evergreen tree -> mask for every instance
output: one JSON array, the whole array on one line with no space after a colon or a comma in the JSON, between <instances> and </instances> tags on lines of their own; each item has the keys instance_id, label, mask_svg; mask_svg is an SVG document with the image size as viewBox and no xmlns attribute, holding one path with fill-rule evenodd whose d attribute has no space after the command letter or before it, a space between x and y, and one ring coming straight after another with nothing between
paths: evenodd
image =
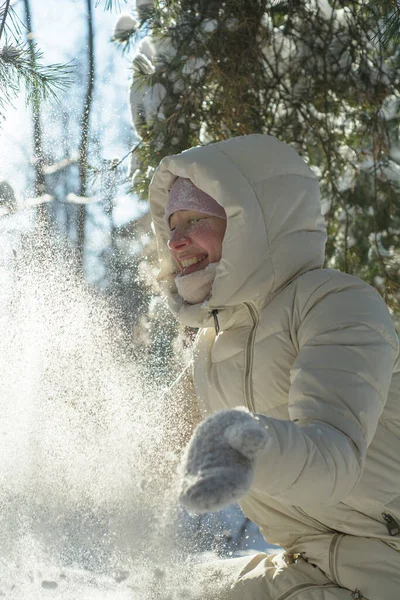
<instances>
[{"instance_id":1,"label":"evergreen tree","mask_svg":"<svg viewBox=\"0 0 400 600\"><path fill-rule=\"evenodd\" d=\"M4 120L6 107L11 105L19 93L21 85L25 86L27 94L27 102L33 103L35 107L47 98L57 98L57 93L72 83L72 69L71 65L54 64L46 65L42 63L43 54L33 41L23 42L23 31L25 27L15 11L10 0L0 1L0 118Z\"/></svg>"},{"instance_id":2,"label":"evergreen tree","mask_svg":"<svg viewBox=\"0 0 400 600\"><path fill-rule=\"evenodd\" d=\"M398 77L399 51L392 38L381 44L379 35L388 13L378 6L355 0L344 3L337 0L307 0L303 2L277 3L273 0L181 0L139 1L137 6L138 27L131 21L124 38L115 36L127 48L133 40L136 52L132 57L133 74L131 92L132 119L139 142L132 154L133 190L144 198L154 168L165 155L177 153L191 146L213 142L244 134L259 133L271 134L295 147L319 177L328 229L327 265L361 277L377 288L396 313L400 305L398 259L399 251L400 211L398 197L400 177L400 148L398 139L400 94Z\"/></svg>"}]
</instances>

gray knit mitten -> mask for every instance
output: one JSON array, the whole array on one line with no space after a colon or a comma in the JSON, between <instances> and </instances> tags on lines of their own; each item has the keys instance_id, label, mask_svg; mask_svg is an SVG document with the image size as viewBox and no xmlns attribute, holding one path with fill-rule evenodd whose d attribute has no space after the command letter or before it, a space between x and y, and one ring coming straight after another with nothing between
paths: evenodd
<instances>
[{"instance_id":1,"label":"gray knit mitten","mask_svg":"<svg viewBox=\"0 0 400 600\"><path fill-rule=\"evenodd\" d=\"M249 491L253 480L255 459L257 454L265 450L268 437L266 429L260 422L258 417L243 409L223 410L213 414L200 423L194 432L190 441L184 452L180 467L181 482L179 501L190 512L200 513L219 510L237 501Z\"/></svg>"}]
</instances>

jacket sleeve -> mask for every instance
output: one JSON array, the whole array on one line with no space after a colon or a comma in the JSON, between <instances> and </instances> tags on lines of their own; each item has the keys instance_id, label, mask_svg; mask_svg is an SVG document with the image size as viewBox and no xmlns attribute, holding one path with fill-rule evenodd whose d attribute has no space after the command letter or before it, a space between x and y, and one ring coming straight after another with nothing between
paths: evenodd
<instances>
[{"instance_id":1,"label":"jacket sleeve","mask_svg":"<svg viewBox=\"0 0 400 600\"><path fill-rule=\"evenodd\" d=\"M267 450L257 461L253 487L287 503L306 507L318 504L335 504L345 498L355 486L362 473L368 447L374 436L388 393L394 364L398 350L398 341L388 309L377 292L364 283L345 284L341 289L327 290L320 289L312 295L300 311L299 325L294 340L298 353L291 370L291 384L289 396L289 421L279 420L258 415L270 434Z\"/></svg>"}]
</instances>

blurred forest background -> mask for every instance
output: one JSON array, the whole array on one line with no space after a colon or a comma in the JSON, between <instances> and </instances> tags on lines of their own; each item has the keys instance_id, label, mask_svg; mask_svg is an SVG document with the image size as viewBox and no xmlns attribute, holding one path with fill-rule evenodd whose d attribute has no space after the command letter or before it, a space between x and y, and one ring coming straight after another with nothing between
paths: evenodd
<instances>
[{"instance_id":1,"label":"blurred forest background","mask_svg":"<svg viewBox=\"0 0 400 600\"><path fill-rule=\"evenodd\" d=\"M18 235L26 251L28 240L40 236L45 246L55 235L64 244L73 272L111 303L121 323L127 352L147 366L153 380L167 384L175 379L193 332L180 332L158 293L156 255L146 197L151 174L164 156L195 146L250 133L269 133L294 146L320 178L323 209L329 233L325 265L362 277L383 295L399 327L400 284L400 137L400 48L397 35L398 4L394 2L331 0L226 0L222 2L211 0L59 0L55 3L39 0L3 0L0 4L0 244L2 261L11 260L4 247L8 237ZM221 548L245 538L251 525L237 518L234 532L225 523L217 537ZM24 86L31 103L25 105Z\"/></svg>"}]
</instances>

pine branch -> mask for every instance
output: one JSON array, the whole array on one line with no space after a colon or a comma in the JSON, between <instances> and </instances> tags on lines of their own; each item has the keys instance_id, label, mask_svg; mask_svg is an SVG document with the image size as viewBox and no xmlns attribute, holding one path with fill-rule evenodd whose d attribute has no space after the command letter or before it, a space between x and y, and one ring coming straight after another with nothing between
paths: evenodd
<instances>
[{"instance_id":1,"label":"pine branch","mask_svg":"<svg viewBox=\"0 0 400 600\"><path fill-rule=\"evenodd\" d=\"M121 159L117 158L110 160L104 161L102 165L98 167L92 165L88 165L88 169L90 182L91 185L94 185L100 177L102 177L106 174L114 173L115 175L120 174L120 166L143 144L140 142L131 149Z\"/></svg>"},{"instance_id":2,"label":"pine branch","mask_svg":"<svg viewBox=\"0 0 400 600\"><path fill-rule=\"evenodd\" d=\"M104 10L108 11L112 11L115 10L120 11L121 9L121 0L97 0L95 6L96 7L97 7L104 1L105 3ZM122 0L126 5L127 1L128 0Z\"/></svg>"},{"instance_id":3,"label":"pine branch","mask_svg":"<svg viewBox=\"0 0 400 600\"><path fill-rule=\"evenodd\" d=\"M68 158L64 158L56 163L49 165L43 165L43 171L45 175L50 175L57 174L66 169L72 165L78 164L79 160L79 156L75 155Z\"/></svg>"},{"instance_id":4,"label":"pine branch","mask_svg":"<svg viewBox=\"0 0 400 600\"><path fill-rule=\"evenodd\" d=\"M7 17L9 12L11 0L6 0L4 7L1 8L0 17L1 21L0 26L0 41L3 34Z\"/></svg>"},{"instance_id":5,"label":"pine branch","mask_svg":"<svg viewBox=\"0 0 400 600\"><path fill-rule=\"evenodd\" d=\"M400 37L400 11L397 7L394 12L390 15L375 37L374 39L379 38L381 44L384 46L388 45L390 41L398 42Z\"/></svg>"},{"instance_id":6,"label":"pine branch","mask_svg":"<svg viewBox=\"0 0 400 600\"><path fill-rule=\"evenodd\" d=\"M22 32L26 30L26 26L14 10L11 4L11 0L7 0L0 6L0 40L3 36L4 42L0 49L0 117L4 118L5 107L12 104L18 95L22 84L27 90L27 103L32 103L36 108L44 100L51 98L57 100L57 92L72 84L72 63L43 65L41 62L43 54L31 39L28 44L21 42Z\"/></svg>"},{"instance_id":7,"label":"pine branch","mask_svg":"<svg viewBox=\"0 0 400 600\"><path fill-rule=\"evenodd\" d=\"M383 17L385 21L373 38L375 42L378 38L382 46L387 46L390 41L398 42L400 37L400 6L396 0L370 0L368 7L376 16Z\"/></svg>"},{"instance_id":8,"label":"pine branch","mask_svg":"<svg viewBox=\"0 0 400 600\"><path fill-rule=\"evenodd\" d=\"M1 35L5 35L7 34L13 39L15 44L19 44L21 39L23 35L23 31L26 29L25 25L19 16L16 12L10 3L6 11L6 7L5 3L1 9L0 7L0 29L3 25L3 30ZM7 38L5 42L7 45Z\"/></svg>"},{"instance_id":9,"label":"pine branch","mask_svg":"<svg viewBox=\"0 0 400 600\"><path fill-rule=\"evenodd\" d=\"M123 48L123 52L127 52L127 49L132 49L136 41L139 24L133 16L126 14L121 14L116 23L111 41L116 43Z\"/></svg>"},{"instance_id":10,"label":"pine branch","mask_svg":"<svg viewBox=\"0 0 400 600\"><path fill-rule=\"evenodd\" d=\"M5 108L5 105L11 103L18 95L21 85L25 86L27 93L27 103L33 102L40 102L50 98L58 100L57 93L73 83L73 63L63 64L54 64L46 65L40 64L43 57L42 53L35 44L33 48L34 56L33 61L27 44L21 43L16 45L11 44L5 45L0 49L0 111Z\"/></svg>"}]
</instances>

